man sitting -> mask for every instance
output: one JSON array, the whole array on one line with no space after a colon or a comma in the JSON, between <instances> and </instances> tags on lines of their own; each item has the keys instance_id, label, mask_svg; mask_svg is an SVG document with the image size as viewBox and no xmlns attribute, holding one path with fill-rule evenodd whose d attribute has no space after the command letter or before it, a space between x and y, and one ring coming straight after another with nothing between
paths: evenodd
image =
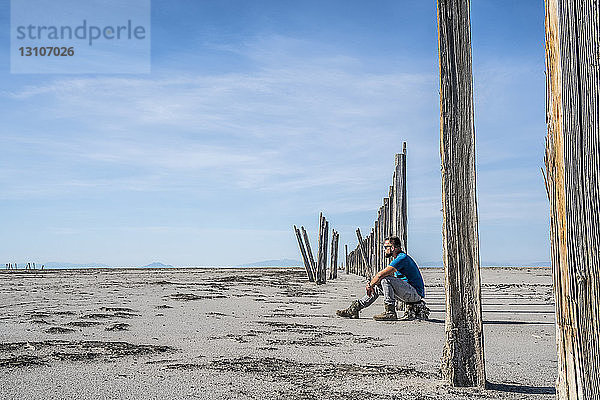
<instances>
[{"instance_id":1,"label":"man sitting","mask_svg":"<svg viewBox=\"0 0 600 400\"><path fill-rule=\"evenodd\" d=\"M430 312L423 300L425 296L422 276L414 260L403 251L399 237L393 236L385 239L384 246L385 256L393 259L387 267L377 273L366 286L366 294L363 298L353 301L347 309L336 311L338 316L349 318L359 318L359 311L373 304L378 297L383 294L385 309L383 313L375 315L374 319L380 321L394 321L398 319L396 312L396 299L406 303L405 312L400 320L427 320Z\"/></svg>"}]
</instances>

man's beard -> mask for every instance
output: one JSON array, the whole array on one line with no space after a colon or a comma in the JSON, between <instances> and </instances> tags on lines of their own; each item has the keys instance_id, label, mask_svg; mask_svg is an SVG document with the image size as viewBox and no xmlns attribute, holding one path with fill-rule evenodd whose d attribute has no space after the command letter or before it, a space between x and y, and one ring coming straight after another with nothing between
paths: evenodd
<instances>
[{"instance_id":1,"label":"man's beard","mask_svg":"<svg viewBox=\"0 0 600 400\"><path fill-rule=\"evenodd\" d=\"M386 253L385 256L387 258L391 258L393 255L393 253Z\"/></svg>"}]
</instances>

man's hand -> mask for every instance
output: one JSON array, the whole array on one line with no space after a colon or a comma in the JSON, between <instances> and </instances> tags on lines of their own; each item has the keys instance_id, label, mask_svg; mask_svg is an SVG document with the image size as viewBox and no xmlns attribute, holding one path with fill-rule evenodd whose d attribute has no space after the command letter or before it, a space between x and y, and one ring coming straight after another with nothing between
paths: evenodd
<instances>
[{"instance_id":1,"label":"man's hand","mask_svg":"<svg viewBox=\"0 0 600 400\"><path fill-rule=\"evenodd\" d=\"M373 288L371 285L370 281L366 286L366 290L367 296L372 296L373 294L374 289Z\"/></svg>"}]
</instances>

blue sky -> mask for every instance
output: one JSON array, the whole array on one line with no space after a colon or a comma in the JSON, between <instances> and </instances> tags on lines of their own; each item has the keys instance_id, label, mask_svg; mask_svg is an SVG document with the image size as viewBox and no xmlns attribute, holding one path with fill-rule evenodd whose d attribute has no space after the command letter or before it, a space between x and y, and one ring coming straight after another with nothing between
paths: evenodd
<instances>
[{"instance_id":1,"label":"blue sky","mask_svg":"<svg viewBox=\"0 0 600 400\"><path fill-rule=\"evenodd\" d=\"M441 223L439 139L439 87L435 1L152 1L151 74L11 74L9 56L10 3L3 0L0 12L3 57L0 62L0 149L1 262L97 262L115 265L141 265L157 260L176 265L229 265L275 258L300 258L291 225L304 225L314 237L320 210L341 234L340 241L354 247L356 226L368 233L392 178L395 153L401 151L402 141L408 142L409 250L418 262L441 260ZM475 93L480 249L483 262L529 263L549 260L548 209L541 172L545 136L544 1L475 1L471 13Z\"/></svg>"}]
</instances>

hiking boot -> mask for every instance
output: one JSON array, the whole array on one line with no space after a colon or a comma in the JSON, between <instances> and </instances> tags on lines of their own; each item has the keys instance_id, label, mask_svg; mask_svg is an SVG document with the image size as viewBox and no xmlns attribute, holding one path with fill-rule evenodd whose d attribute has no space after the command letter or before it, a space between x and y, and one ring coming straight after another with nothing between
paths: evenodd
<instances>
[{"instance_id":1,"label":"hiking boot","mask_svg":"<svg viewBox=\"0 0 600 400\"><path fill-rule=\"evenodd\" d=\"M416 310L415 315L416 319L421 320L427 320L429 319L430 309L426 306L424 301L422 299L416 306Z\"/></svg>"},{"instance_id":2,"label":"hiking boot","mask_svg":"<svg viewBox=\"0 0 600 400\"><path fill-rule=\"evenodd\" d=\"M354 300L351 304L347 309L341 310L337 310L336 313L338 316L346 318L358 319L359 317L359 312L362 308L358 300Z\"/></svg>"},{"instance_id":3,"label":"hiking boot","mask_svg":"<svg viewBox=\"0 0 600 400\"><path fill-rule=\"evenodd\" d=\"M395 321L398 319L396 314L395 305L385 304L385 310L383 313L372 316L374 317L372 318L378 321Z\"/></svg>"},{"instance_id":4,"label":"hiking boot","mask_svg":"<svg viewBox=\"0 0 600 400\"><path fill-rule=\"evenodd\" d=\"M421 320L428 320L429 318L430 311L423 300L413 303L406 303L406 306L404 314L399 320L405 321L416 320L414 319Z\"/></svg>"}]
</instances>

